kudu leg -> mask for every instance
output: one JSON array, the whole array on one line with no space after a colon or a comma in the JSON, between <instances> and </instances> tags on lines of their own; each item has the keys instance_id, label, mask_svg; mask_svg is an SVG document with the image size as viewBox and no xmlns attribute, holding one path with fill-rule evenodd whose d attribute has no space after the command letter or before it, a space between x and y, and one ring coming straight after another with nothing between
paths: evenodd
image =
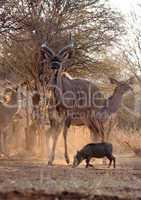
<instances>
[{"instance_id":1,"label":"kudu leg","mask_svg":"<svg viewBox=\"0 0 141 200\"><path fill-rule=\"evenodd\" d=\"M93 119L89 118L85 120L85 123L87 127L88 127L90 131L90 135L92 139L93 140L98 142L99 139L101 135L100 133L99 124L97 124L97 121L96 121L92 118Z\"/></svg>"},{"instance_id":2,"label":"kudu leg","mask_svg":"<svg viewBox=\"0 0 141 200\"><path fill-rule=\"evenodd\" d=\"M3 132L3 152L6 157L9 158L8 154L7 153L7 134L6 130L4 131Z\"/></svg>"},{"instance_id":3,"label":"kudu leg","mask_svg":"<svg viewBox=\"0 0 141 200\"><path fill-rule=\"evenodd\" d=\"M70 162L69 155L68 154L67 141L67 137L68 129L69 127L65 125L63 132L64 141L64 145L65 149L64 156L67 163L68 165Z\"/></svg>"},{"instance_id":4,"label":"kudu leg","mask_svg":"<svg viewBox=\"0 0 141 200\"><path fill-rule=\"evenodd\" d=\"M118 123L117 118L111 118L109 121L107 126L108 128L106 132L106 141L108 142L110 140L110 136L113 129L116 128L116 127Z\"/></svg>"},{"instance_id":5,"label":"kudu leg","mask_svg":"<svg viewBox=\"0 0 141 200\"><path fill-rule=\"evenodd\" d=\"M46 134L47 132L46 136L46 140L47 154L48 158L49 158L50 150L50 146L51 132L51 127L47 129Z\"/></svg>"},{"instance_id":6,"label":"kudu leg","mask_svg":"<svg viewBox=\"0 0 141 200\"><path fill-rule=\"evenodd\" d=\"M3 138L2 131L0 131L0 156L3 152L2 153L3 150Z\"/></svg>"},{"instance_id":7,"label":"kudu leg","mask_svg":"<svg viewBox=\"0 0 141 200\"><path fill-rule=\"evenodd\" d=\"M50 131L52 132L50 133L52 137L53 141L52 147L51 148L51 152L49 152L49 154L48 165L52 165L55 157L56 144L57 144L58 137L61 131L61 129L57 127L51 127Z\"/></svg>"},{"instance_id":8,"label":"kudu leg","mask_svg":"<svg viewBox=\"0 0 141 200\"><path fill-rule=\"evenodd\" d=\"M6 133L4 131L0 131L0 154L3 156L5 156L5 137L4 133Z\"/></svg>"},{"instance_id":9,"label":"kudu leg","mask_svg":"<svg viewBox=\"0 0 141 200\"><path fill-rule=\"evenodd\" d=\"M100 131L102 139L101 143L102 141L102 143L105 142L105 130L103 125L104 124L99 122ZM103 165L106 165L107 164L106 160L107 161L106 157L104 157L102 161Z\"/></svg>"},{"instance_id":10,"label":"kudu leg","mask_svg":"<svg viewBox=\"0 0 141 200\"><path fill-rule=\"evenodd\" d=\"M95 143L100 141L100 138L99 133L98 133L94 130L90 129L90 136L93 142L95 142Z\"/></svg>"},{"instance_id":11,"label":"kudu leg","mask_svg":"<svg viewBox=\"0 0 141 200\"><path fill-rule=\"evenodd\" d=\"M102 138L102 142L105 142L105 136L104 131L104 127L102 123L100 123L100 130Z\"/></svg>"}]
</instances>

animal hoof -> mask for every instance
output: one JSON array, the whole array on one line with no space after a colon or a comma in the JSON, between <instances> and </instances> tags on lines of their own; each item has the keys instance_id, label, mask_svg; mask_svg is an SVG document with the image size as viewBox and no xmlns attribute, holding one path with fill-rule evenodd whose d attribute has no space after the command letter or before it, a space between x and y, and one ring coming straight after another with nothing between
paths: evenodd
<instances>
[{"instance_id":1,"label":"animal hoof","mask_svg":"<svg viewBox=\"0 0 141 200\"><path fill-rule=\"evenodd\" d=\"M86 168L90 168L88 167L93 168L95 167L91 164L87 165L86 164Z\"/></svg>"},{"instance_id":2,"label":"animal hoof","mask_svg":"<svg viewBox=\"0 0 141 200\"><path fill-rule=\"evenodd\" d=\"M68 158L66 158L67 165L68 164L70 163L70 159Z\"/></svg>"},{"instance_id":3,"label":"animal hoof","mask_svg":"<svg viewBox=\"0 0 141 200\"><path fill-rule=\"evenodd\" d=\"M52 162L50 161L48 161L48 166L53 166Z\"/></svg>"}]
</instances>

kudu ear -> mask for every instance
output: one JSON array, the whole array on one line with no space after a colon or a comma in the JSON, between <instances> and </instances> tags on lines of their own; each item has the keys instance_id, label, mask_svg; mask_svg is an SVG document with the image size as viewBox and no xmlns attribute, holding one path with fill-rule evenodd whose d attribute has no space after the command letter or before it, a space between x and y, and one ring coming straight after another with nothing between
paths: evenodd
<instances>
[{"instance_id":1,"label":"kudu ear","mask_svg":"<svg viewBox=\"0 0 141 200\"><path fill-rule=\"evenodd\" d=\"M10 90L16 92L18 87L17 85L13 83L9 80L6 79L4 85L3 85L5 89Z\"/></svg>"},{"instance_id":2,"label":"kudu ear","mask_svg":"<svg viewBox=\"0 0 141 200\"><path fill-rule=\"evenodd\" d=\"M116 79L109 77L109 78L111 84L115 84L118 85L119 83Z\"/></svg>"},{"instance_id":3,"label":"kudu ear","mask_svg":"<svg viewBox=\"0 0 141 200\"><path fill-rule=\"evenodd\" d=\"M55 55L54 51L50 48L48 46L47 42L44 42L41 46L41 51L50 58L53 58Z\"/></svg>"},{"instance_id":4,"label":"kudu ear","mask_svg":"<svg viewBox=\"0 0 141 200\"><path fill-rule=\"evenodd\" d=\"M77 154L79 154L79 151L77 151Z\"/></svg>"}]
</instances>

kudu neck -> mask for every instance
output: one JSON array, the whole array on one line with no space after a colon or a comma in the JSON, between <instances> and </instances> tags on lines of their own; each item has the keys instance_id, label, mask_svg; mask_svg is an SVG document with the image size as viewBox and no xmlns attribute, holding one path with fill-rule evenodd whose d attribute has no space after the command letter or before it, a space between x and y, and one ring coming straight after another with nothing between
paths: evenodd
<instances>
[{"instance_id":1,"label":"kudu neck","mask_svg":"<svg viewBox=\"0 0 141 200\"><path fill-rule=\"evenodd\" d=\"M60 69L55 72L54 77L55 85L59 88L57 89L62 89L62 76L61 78L62 66Z\"/></svg>"},{"instance_id":2,"label":"kudu neck","mask_svg":"<svg viewBox=\"0 0 141 200\"><path fill-rule=\"evenodd\" d=\"M121 88L115 88L115 89L112 96L109 97L107 101L107 108L110 114L117 112L119 108L121 105L123 96L125 93L126 92L119 89Z\"/></svg>"},{"instance_id":3,"label":"kudu neck","mask_svg":"<svg viewBox=\"0 0 141 200\"><path fill-rule=\"evenodd\" d=\"M61 103L62 105L63 101L63 97L62 99L63 94L62 79L62 75L61 77L62 73L62 67L54 73L54 82L55 86L54 91L54 95L57 101Z\"/></svg>"}]
</instances>

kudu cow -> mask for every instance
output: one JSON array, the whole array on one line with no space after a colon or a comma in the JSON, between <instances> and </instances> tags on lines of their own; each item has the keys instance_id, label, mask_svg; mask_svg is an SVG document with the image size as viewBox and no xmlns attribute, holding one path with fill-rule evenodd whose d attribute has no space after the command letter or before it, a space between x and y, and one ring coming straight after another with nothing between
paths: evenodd
<instances>
[{"instance_id":1,"label":"kudu cow","mask_svg":"<svg viewBox=\"0 0 141 200\"><path fill-rule=\"evenodd\" d=\"M17 95L17 88L11 87L7 88L6 88L3 95L3 101L0 102L0 154L6 155L7 157L5 150L6 152L6 146L5 148L6 142L6 132L9 125L12 120L13 116L17 113L18 109L18 103L17 105L18 100Z\"/></svg>"},{"instance_id":2,"label":"kudu cow","mask_svg":"<svg viewBox=\"0 0 141 200\"><path fill-rule=\"evenodd\" d=\"M104 137L107 141L109 139L109 135L112 128L112 124L108 124L111 123L114 121L114 126L116 123L117 111L118 111L121 105L122 101L122 99L125 93L129 91L133 92L133 90L131 86L133 83L134 77L132 77L125 81L119 81L113 78L109 78L111 84L117 85L116 86L113 92L113 93L109 98L105 100L105 105L97 112L95 117L97 122L97 126L98 126L100 130L106 136ZM106 127L108 127L108 131L106 131Z\"/></svg>"},{"instance_id":3,"label":"kudu cow","mask_svg":"<svg viewBox=\"0 0 141 200\"><path fill-rule=\"evenodd\" d=\"M71 49L74 45L72 43L66 46L62 49L56 54L55 54L53 50L48 47L47 43L44 43L41 48L41 51L44 56L43 56L47 61L47 66L48 70L42 69L47 72L46 76L48 76L48 89L50 86L52 94L49 106L48 108L49 118L51 126L48 132L53 138L53 143L51 151L49 158L48 164L52 164L55 155L55 151L57 139L61 131L61 128L64 126L63 132L65 144L65 158L67 163L69 163L69 158L68 158L66 138L67 134L67 129L69 128L70 124L80 126L85 125L89 128L92 133L94 137L101 136L100 133L95 124L94 116L96 111L99 107L99 103L100 101L101 95L98 88L91 82L87 80L78 78L72 78L67 74L63 72L66 67L63 67L65 61L69 58ZM40 70L40 80L45 76L41 72L43 70Z\"/></svg>"}]
</instances>

